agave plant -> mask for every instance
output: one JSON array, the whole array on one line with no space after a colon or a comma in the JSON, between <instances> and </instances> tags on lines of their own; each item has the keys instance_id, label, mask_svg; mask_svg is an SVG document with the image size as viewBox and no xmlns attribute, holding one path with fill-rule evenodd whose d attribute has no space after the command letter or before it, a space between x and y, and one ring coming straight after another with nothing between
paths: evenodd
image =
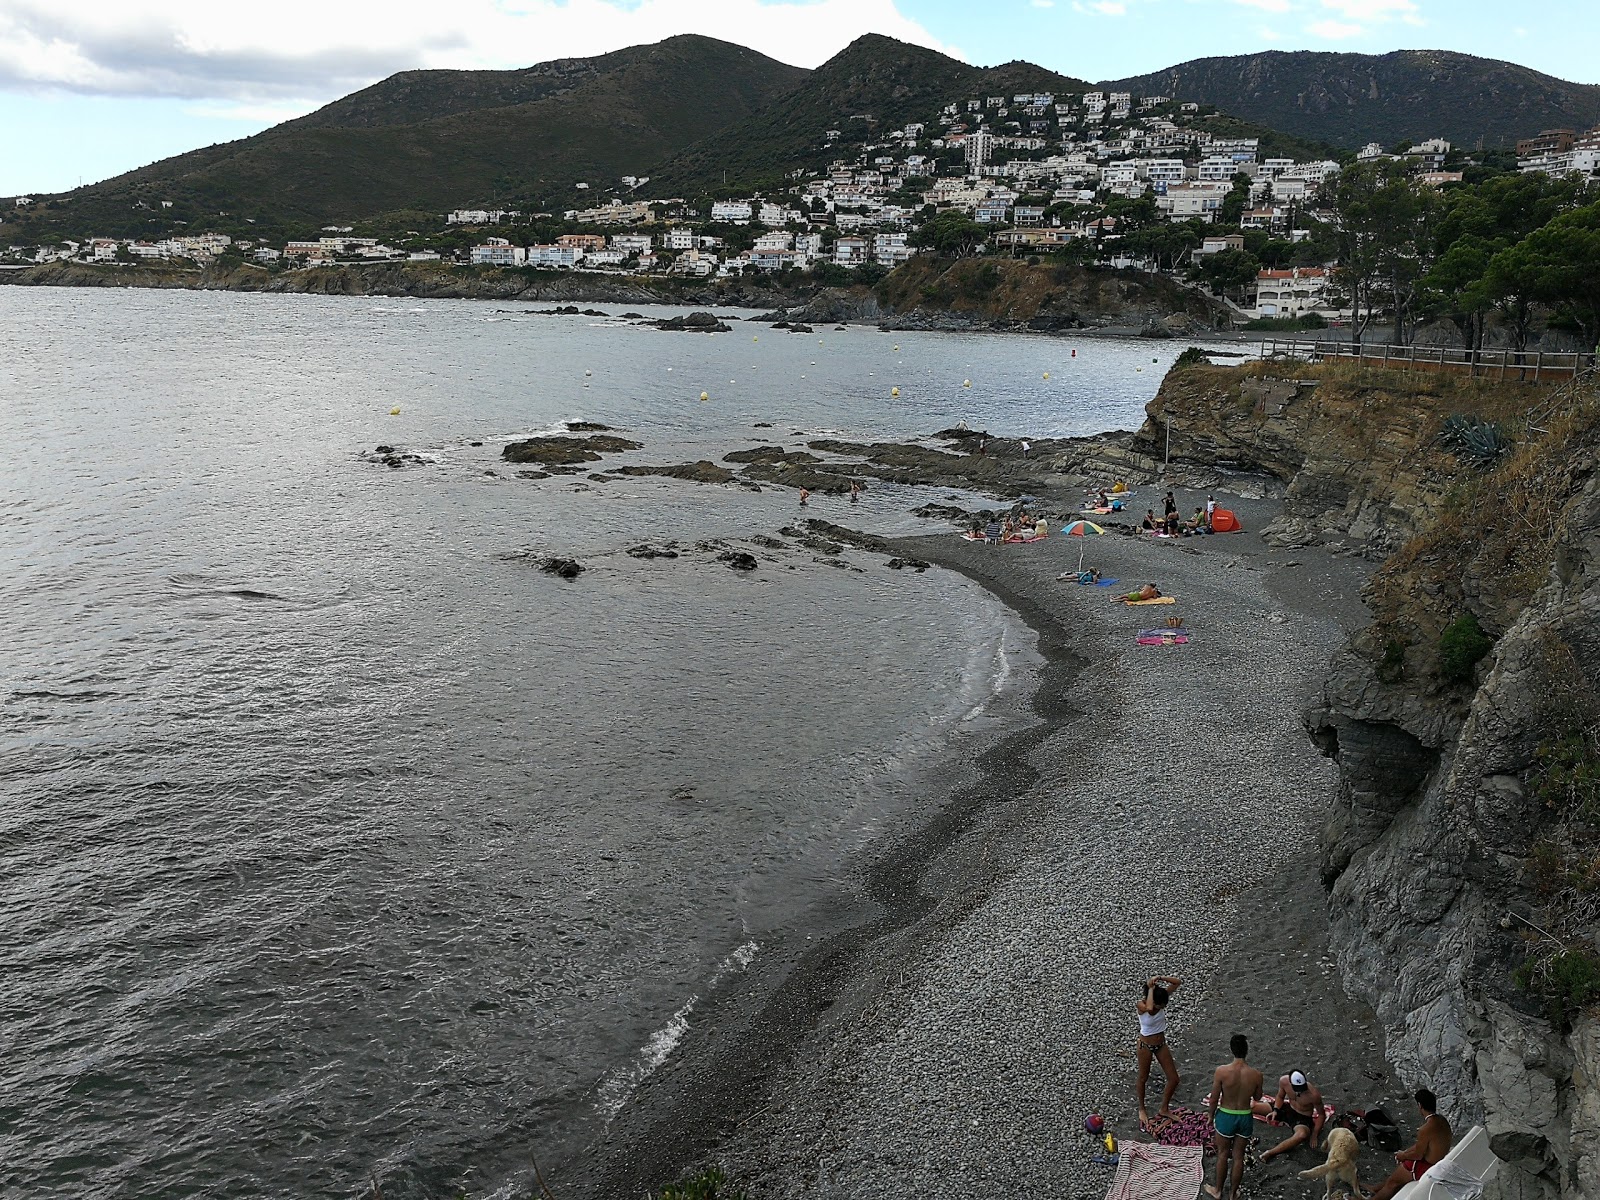
<instances>
[{"instance_id":1,"label":"agave plant","mask_svg":"<svg viewBox=\"0 0 1600 1200\"><path fill-rule=\"evenodd\" d=\"M1485 471L1491 469L1512 450L1514 443L1500 422L1488 421L1469 415L1457 413L1446 418L1439 438L1462 461Z\"/></svg>"}]
</instances>

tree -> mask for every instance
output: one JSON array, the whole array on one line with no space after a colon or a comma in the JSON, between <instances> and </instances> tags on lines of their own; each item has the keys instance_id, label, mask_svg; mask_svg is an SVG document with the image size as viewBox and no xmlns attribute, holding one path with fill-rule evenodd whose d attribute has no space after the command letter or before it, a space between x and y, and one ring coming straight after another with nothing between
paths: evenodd
<instances>
[{"instance_id":1,"label":"tree","mask_svg":"<svg viewBox=\"0 0 1600 1200\"><path fill-rule=\"evenodd\" d=\"M1600 202L1559 215L1514 246L1496 255L1490 264L1489 278L1497 295L1541 303L1577 325L1587 345L1600 344Z\"/></svg>"},{"instance_id":2,"label":"tree","mask_svg":"<svg viewBox=\"0 0 1600 1200\"><path fill-rule=\"evenodd\" d=\"M1226 295L1230 290L1243 290L1255 282L1261 269L1261 261L1247 251L1231 249L1199 257L1196 273L1212 290L1214 294Z\"/></svg>"},{"instance_id":3,"label":"tree","mask_svg":"<svg viewBox=\"0 0 1600 1200\"><path fill-rule=\"evenodd\" d=\"M1465 347L1475 355L1482 347L1486 319L1494 304L1494 297L1485 280L1490 262L1501 245L1475 235L1468 235L1455 241L1437 260L1423 281L1423 308L1442 315L1456 326Z\"/></svg>"},{"instance_id":4,"label":"tree","mask_svg":"<svg viewBox=\"0 0 1600 1200\"><path fill-rule=\"evenodd\" d=\"M1218 216L1218 224L1237 227L1250 200L1252 180L1248 174L1240 172L1233 177L1231 189L1224 198Z\"/></svg>"},{"instance_id":5,"label":"tree","mask_svg":"<svg viewBox=\"0 0 1600 1200\"><path fill-rule=\"evenodd\" d=\"M936 215L912 234L908 241L915 246L932 249L940 257L958 258L974 252L987 236L987 228L973 221L962 212L949 211Z\"/></svg>"},{"instance_id":6,"label":"tree","mask_svg":"<svg viewBox=\"0 0 1600 1200\"><path fill-rule=\"evenodd\" d=\"M1344 172L1335 191L1341 227L1340 266L1335 277L1336 293L1352 307L1352 341L1359 343L1373 319L1386 307L1394 313L1396 342L1407 344L1414 326L1420 284L1434 257L1435 245L1430 233L1441 205L1437 191L1412 182L1395 164L1366 164Z\"/></svg>"}]
</instances>

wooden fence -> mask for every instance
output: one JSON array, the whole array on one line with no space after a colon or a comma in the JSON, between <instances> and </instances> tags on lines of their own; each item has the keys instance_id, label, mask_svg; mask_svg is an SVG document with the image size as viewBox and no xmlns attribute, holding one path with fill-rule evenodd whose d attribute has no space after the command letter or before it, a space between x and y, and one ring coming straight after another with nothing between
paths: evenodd
<instances>
[{"instance_id":1,"label":"wooden fence","mask_svg":"<svg viewBox=\"0 0 1600 1200\"><path fill-rule=\"evenodd\" d=\"M1262 360L1291 359L1310 361L1349 361L1376 367L1468 375L1527 383L1560 382L1597 368L1596 354L1486 350L1474 351L1444 346L1365 345L1342 341L1267 340L1261 343Z\"/></svg>"}]
</instances>

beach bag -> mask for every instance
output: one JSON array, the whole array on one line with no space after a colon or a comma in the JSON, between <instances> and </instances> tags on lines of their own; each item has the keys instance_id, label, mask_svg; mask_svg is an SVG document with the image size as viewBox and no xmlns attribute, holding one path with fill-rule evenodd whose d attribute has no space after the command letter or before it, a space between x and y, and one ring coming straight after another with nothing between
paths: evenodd
<instances>
[{"instance_id":1,"label":"beach bag","mask_svg":"<svg viewBox=\"0 0 1600 1200\"><path fill-rule=\"evenodd\" d=\"M1362 1121L1362 1128L1356 1131L1359 1139L1366 1141L1372 1149L1391 1153L1400 1149L1403 1143L1400 1131L1386 1111L1380 1108L1367 1110Z\"/></svg>"}]
</instances>

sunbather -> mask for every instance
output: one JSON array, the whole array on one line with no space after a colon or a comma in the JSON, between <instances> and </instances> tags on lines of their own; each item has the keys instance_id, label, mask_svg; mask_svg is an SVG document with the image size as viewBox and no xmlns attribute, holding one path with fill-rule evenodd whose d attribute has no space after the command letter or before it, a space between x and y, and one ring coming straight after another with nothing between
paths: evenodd
<instances>
[{"instance_id":1,"label":"sunbather","mask_svg":"<svg viewBox=\"0 0 1600 1200\"><path fill-rule=\"evenodd\" d=\"M1370 1195L1372 1200L1389 1200L1407 1184L1421 1179L1424 1173L1448 1154L1453 1143L1453 1134L1448 1121L1437 1113L1437 1099L1431 1090L1424 1088L1414 1094L1422 1122L1414 1144L1396 1153L1397 1167Z\"/></svg>"},{"instance_id":2,"label":"sunbather","mask_svg":"<svg viewBox=\"0 0 1600 1200\"><path fill-rule=\"evenodd\" d=\"M1152 583L1148 583L1136 591L1112 598L1114 603L1131 603L1155 599L1161 596L1159 589Z\"/></svg>"},{"instance_id":3,"label":"sunbather","mask_svg":"<svg viewBox=\"0 0 1600 1200\"><path fill-rule=\"evenodd\" d=\"M1153 509L1147 509L1146 515L1141 524L1142 528L1149 532L1154 532L1160 527L1153 513Z\"/></svg>"},{"instance_id":4,"label":"sunbather","mask_svg":"<svg viewBox=\"0 0 1600 1200\"><path fill-rule=\"evenodd\" d=\"M1264 1163L1307 1142L1314 1151L1320 1145L1324 1116L1323 1096L1319 1089L1299 1070L1281 1077L1277 1093L1270 1102L1263 1101L1257 1115L1270 1116L1280 1124L1292 1126L1293 1132L1287 1139L1263 1153L1261 1158Z\"/></svg>"}]
</instances>

